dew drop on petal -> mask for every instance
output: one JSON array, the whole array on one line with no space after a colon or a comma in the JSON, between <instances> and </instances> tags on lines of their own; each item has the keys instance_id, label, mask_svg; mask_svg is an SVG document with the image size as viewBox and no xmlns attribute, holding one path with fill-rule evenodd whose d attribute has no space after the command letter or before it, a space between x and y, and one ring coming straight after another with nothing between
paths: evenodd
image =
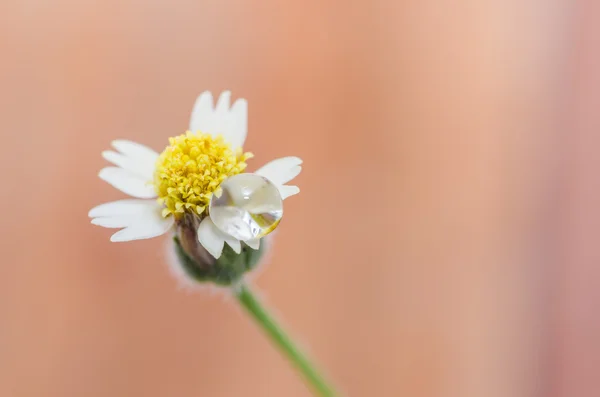
<instances>
[{"instance_id":1,"label":"dew drop on petal","mask_svg":"<svg viewBox=\"0 0 600 397\"><path fill-rule=\"evenodd\" d=\"M283 214L283 205L281 196L277 187L267 179L256 174L244 173L227 178L220 186L222 192L220 196L213 195L209 207L210 218L217 227L224 232L242 241L263 237L273 231L279 223Z\"/></svg>"}]
</instances>

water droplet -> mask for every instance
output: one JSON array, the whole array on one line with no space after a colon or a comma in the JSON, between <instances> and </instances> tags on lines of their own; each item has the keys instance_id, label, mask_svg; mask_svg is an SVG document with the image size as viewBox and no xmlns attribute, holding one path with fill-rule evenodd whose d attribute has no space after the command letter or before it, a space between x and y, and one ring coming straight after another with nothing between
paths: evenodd
<instances>
[{"instance_id":1,"label":"water droplet","mask_svg":"<svg viewBox=\"0 0 600 397\"><path fill-rule=\"evenodd\" d=\"M244 173L233 176L227 179L220 185L222 192L219 196L213 195L209 208L210 218L220 230L242 241L263 237L273 231L277 226L283 215L283 205L281 196L277 187L267 179L255 174Z\"/></svg>"}]
</instances>

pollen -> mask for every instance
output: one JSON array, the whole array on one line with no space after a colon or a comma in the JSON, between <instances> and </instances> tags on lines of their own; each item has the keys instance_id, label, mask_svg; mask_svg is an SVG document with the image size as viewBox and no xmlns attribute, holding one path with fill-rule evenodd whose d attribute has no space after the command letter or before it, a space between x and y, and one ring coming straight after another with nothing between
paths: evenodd
<instances>
[{"instance_id":1,"label":"pollen","mask_svg":"<svg viewBox=\"0 0 600 397\"><path fill-rule=\"evenodd\" d=\"M171 214L177 219L181 219L186 212L202 215L207 211L212 195L219 192L221 182L229 177L243 172L247 165L245 161L254 156L248 152L244 153L240 147L234 151L226 141L220 136L215 137L201 132L194 133L189 132L169 139L169 145L158 157L154 179L154 184L158 196L158 200L164 207L162 214L165 218Z\"/></svg>"}]
</instances>

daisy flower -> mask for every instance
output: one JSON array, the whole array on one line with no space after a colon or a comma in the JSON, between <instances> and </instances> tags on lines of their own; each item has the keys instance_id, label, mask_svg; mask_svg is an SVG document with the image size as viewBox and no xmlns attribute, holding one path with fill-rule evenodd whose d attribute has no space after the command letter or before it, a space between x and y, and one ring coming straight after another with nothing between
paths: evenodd
<instances>
[{"instance_id":1,"label":"daisy flower","mask_svg":"<svg viewBox=\"0 0 600 397\"><path fill-rule=\"evenodd\" d=\"M173 231L173 246L168 259L173 271L185 284L198 286L197 282L225 287L287 358L292 362L317 396L332 397L337 395L334 389L270 314L243 276L259 264L266 245L260 241L277 227L283 215L283 200L300 192L298 186L286 185L301 172L301 160L296 157L285 157L271 161L253 173L245 173L247 160L253 156L242 149L247 133L247 100L239 99L230 106L230 91L222 92L214 106L212 94L206 90L198 97L192 111L189 129L184 134L169 138L169 144L160 154L141 144L125 140L112 141L113 150L105 151L101 155L114 166L103 168L99 173L100 178L132 198L101 204L88 212L93 225L121 229L111 236L111 241L120 242L151 238Z\"/></svg>"},{"instance_id":2,"label":"daisy flower","mask_svg":"<svg viewBox=\"0 0 600 397\"><path fill-rule=\"evenodd\" d=\"M206 90L198 97L192 111L189 130L181 135L169 138L169 144L160 154L141 144L125 140L112 141L115 150L103 151L102 156L115 166L103 168L99 173L99 177L117 189L133 198L106 203L93 208L89 213L93 224L109 228L121 229L111 236L111 241L120 242L157 237L174 229L181 240L183 247L192 258L198 253L197 241L214 259L220 259L226 245L238 255L247 247L253 250L259 250L260 239L276 228L283 214L283 200L299 192L298 186L285 185L300 173L302 161L297 157L286 157L273 160L253 173L245 173L246 161L253 156L242 149L247 133L247 100L238 98L230 107L230 91L222 92L214 106L212 94Z\"/></svg>"}]
</instances>

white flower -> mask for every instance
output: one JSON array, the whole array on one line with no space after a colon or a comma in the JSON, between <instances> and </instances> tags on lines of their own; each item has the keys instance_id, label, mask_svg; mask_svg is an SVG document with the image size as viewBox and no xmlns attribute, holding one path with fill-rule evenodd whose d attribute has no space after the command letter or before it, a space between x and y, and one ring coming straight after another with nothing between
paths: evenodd
<instances>
[{"instance_id":1,"label":"white flower","mask_svg":"<svg viewBox=\"0 0 600 397\"><path fill-rule=\"evenodd\" d=\"M213 195L220 196L221 184L233 176L242 172L246 168L245 160L251 157L251 153L243 153L242 149L247 133L247 101L239 98L230 108L230 91L222 92L214 108L212 94L208 90L199 96L193 108L188 133L170 139L170 145L160 154L143 145L125 140L118 140L111 142L115 150L102 152L104 158L115 165L100 170L99 177L132 198L99 205L88 212L93 224L109 228L122 229L111 236L111 241L119 242L156 237L166 233L178 222L183 222L186 217L194 217L199 224L197 231L197 239L212 256L220 258L225 242L237 253L241 253L241 241L217 227L207 211ZM299 193L298 186L285 185L300 173L302 161L296 157L284 157L270 162L253 173L263 177L276 186L282 199ZM259 237L243 241L251 248L258 249L260 242Z\"/></svg>"}]
</instances>

